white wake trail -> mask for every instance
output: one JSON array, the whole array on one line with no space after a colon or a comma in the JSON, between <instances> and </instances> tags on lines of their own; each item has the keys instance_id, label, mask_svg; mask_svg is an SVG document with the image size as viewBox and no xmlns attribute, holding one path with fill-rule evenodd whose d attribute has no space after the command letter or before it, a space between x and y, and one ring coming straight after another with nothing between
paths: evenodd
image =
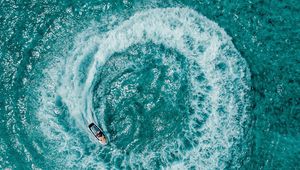
<instances>
[{"instance_id":1,"label":"white wake trail","mask_svg":"<svg viewBox=\"0 0 300 170\"><path fill-rule=\"evenodd\" d=\"M156 9L150 9L139 12L107 32L98 33L87 31L79 35L75 43L75 48L71 55L67 56L66 61L58 70L64 70L62 78L54 77L50 78L53 84L57 83L57 95L61 96L68 109L71 118L75 120L76 126L82 129L86 128L87 122L94 121L95 117L93 114L93 88L97 74L98 69L105 64L108 59L115 53L126 51L130 46L150 42L170 48L174 49L184 56L191 63L195 63L204 75L205 81L198 81L199 72L190 66L190 82L192 86L192 93L191 105L196 112L191 116L188 130L190 134L199 133L203 134L195 139L190 139L197 143L191 150L180 153L183 162L169 163L169 168L175 167L190 168L194 166L199 168L208 167L206 169L225 168L226 162L230 160L237 164L237 157L241 156L234 148L239 141L243 136L243 127L240 126L247 120L246 110L249 104L246 97L248 89L249 72L246 63L235 48L226 32L215 23L193 10L188 8L158 8ZM52 115L40 114L41 122L50 117L50 123L46 123L42 129L48 134L55 125L58 130L57 135L48 136L51 140L58 136L67 136L72 135L63 130ZM131 158L144 157L144 159L131 159L129 160L139 162L147 168L152 154L150 151L144 155L131 155ZM83 80L80 70L80 65L84 62L91 51L95 51L91 56L90 63L85 69L86 75ZM43 100L44 104L41 108L46 108L45 106L52 102L53 98L45 96ZM199 129L196 125L198 120L203 122L204 116L208 117L203 126ZM67 151L71 147L68 143L59 149ZM90 164L96 160L91 159L84 164ZM50 72L55 72L56 68L52 68ZM205 99L200 100L201 96L205 96ZM116 150L116 155L121 153ZM112 152L112 158L115 152Z\"/></svg>"}]
</instances>

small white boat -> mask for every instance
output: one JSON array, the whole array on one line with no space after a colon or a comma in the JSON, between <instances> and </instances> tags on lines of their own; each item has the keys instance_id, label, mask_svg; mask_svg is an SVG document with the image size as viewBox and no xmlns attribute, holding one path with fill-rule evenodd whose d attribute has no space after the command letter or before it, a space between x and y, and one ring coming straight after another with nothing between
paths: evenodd
<instances>
[{"instance_id":1,"label":"small white boat","mask_svg":"<svg viewBox=\"0 0 300 170\"><path fill-rule=\"evenodd\" d=\"M103 132L104 131L93 123L92 123L88 126L93 135L95 136L102 145L106 145L107 143L107 139Z\"/></svg>"}]
</instances>

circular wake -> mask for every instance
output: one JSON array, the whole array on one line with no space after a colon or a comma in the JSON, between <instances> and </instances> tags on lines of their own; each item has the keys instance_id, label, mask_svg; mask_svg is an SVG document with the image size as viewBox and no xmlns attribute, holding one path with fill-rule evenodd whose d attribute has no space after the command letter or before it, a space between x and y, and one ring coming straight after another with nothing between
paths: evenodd
<instances>
[{"instance_id":1,"label":"circular wake","mask_svg":"<svg viewBox=\"0 0 300 170\"><path fill-rule=\"evenodd\" d=\"M244 149L242 145L243 131L246 125L248 101L246 95L248 90L249 72L245 62L233 45L229 36L215 23L191 9L185 8L167 8L163 9L151 9L140 12L125 20L113 26L107 25L107 31L94 30L94 26L79 35L73 45L72 49L66 49L66 56L55 65L51 65L47 68L43 87L39 89L42 99L37 116L41 126L40 131L48 141L49 153L45 153L49 159L56 155L54 160L69 168L81 168L85 167L98 168L186 168L224 169L229 166L237 168L240 166L239 158L243 157ZM87 125L92 122L96 122L108 135L110 143L107 147L103 147L98 144L88 130Z\"/></svg>"}]
</instances>

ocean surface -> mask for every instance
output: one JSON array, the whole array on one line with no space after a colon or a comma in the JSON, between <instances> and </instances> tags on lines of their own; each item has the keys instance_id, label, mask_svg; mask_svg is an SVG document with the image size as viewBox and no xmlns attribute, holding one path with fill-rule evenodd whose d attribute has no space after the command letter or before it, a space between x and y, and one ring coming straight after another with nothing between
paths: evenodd
<instances>
[{"instance_id":1,"label":"ocean surface","mask_svg":"<svg viewBox=\"0 0 300 170\"><path fill-rule=\"evenodd\" d=\"M125 0L80 1L64 0L0 0L0 169L209 169L276 169L293 170L300 169L300 2L295 0L251 0L247 1L227 0L188 0L184 1L168 0L163 1ZM108 145L102 147L87 127L91 121L102 127L109 141Z\"/></svg>"}]
</instances>

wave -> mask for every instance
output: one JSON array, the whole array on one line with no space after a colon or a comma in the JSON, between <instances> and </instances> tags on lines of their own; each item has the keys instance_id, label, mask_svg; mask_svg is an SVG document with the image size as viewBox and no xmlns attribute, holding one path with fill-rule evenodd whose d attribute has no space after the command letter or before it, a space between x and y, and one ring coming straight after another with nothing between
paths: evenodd
<instances>
[{"instance_id":1,"label":"wave","mask_svg":"<svg viewBox=\"0 0 300 170\"><path fill-rule=\"evenodd\" d=\"M247 110L249 103L247 96L249 88L249 71L246 63L234 46L226 32L215 23L190 8L156 8L141 11L102 32L92 27L78 35L71 49L66 49L66 55L59 62L44 69L44 80L38 90L41 95L41 103L36 114L40 124L40 130L51 149L47 154L46 159L54 159L65 167L113 168L127 167L134 168L184 168L207 167L207 169L225 168L230 165L236 168L240 166L239 158L243 157L244 149L241 145L247 120ZM110 147L102 147L97 145L94 138L88 133L87 125L91 122L95 122L102 126L107 133L111 142ZM142 93L143 88L149 91ZM139 87L143 81L147 83Z\"/></svg>"}]
</instances>

